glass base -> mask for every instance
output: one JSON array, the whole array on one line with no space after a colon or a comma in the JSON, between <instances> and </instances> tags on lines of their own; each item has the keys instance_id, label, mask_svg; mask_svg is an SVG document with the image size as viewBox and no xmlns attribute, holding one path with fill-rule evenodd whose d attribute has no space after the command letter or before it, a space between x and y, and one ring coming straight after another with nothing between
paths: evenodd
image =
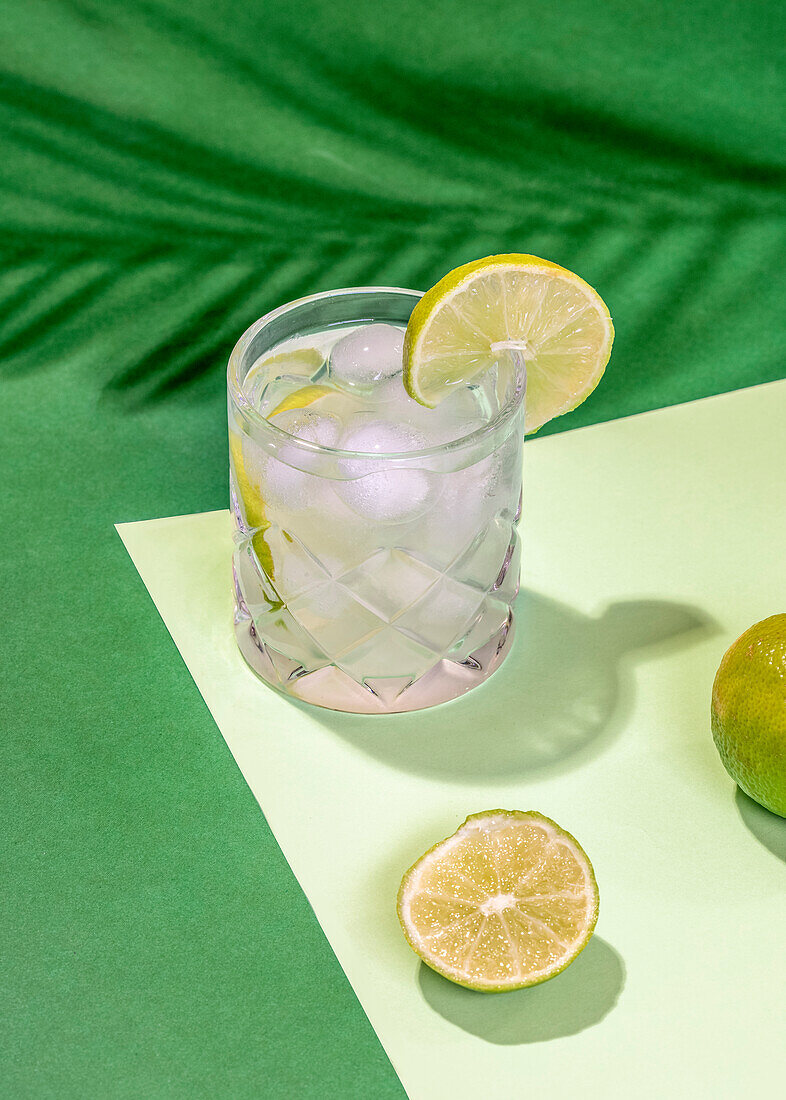
<instances>
[{"instance_id":1,"label":"glass base","mask_svg":"<svg viewBox=\"0 0 786 1100\"><path fill-rule=\"evenodd\" d=\"M459 663L444 658L417 679L403 677L377 678L373 684L360 684L333 664L310 672L291 659L279 653L259 637L251 619L240 611L235 617L235 634L242 655L253 672L261 679L284 694L316 706L337 711L362 714L393 714L426 709L459 697L487 680L502 663L510 649L514 633L513 615L511 611L500 627L484 645Z\"/></svg>"}]
</instances>

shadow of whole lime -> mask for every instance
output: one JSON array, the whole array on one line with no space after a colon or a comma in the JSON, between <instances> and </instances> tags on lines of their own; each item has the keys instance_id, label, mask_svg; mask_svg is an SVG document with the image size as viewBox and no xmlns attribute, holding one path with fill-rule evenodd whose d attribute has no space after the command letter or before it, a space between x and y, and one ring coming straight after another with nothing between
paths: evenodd
<instances>
[{"instance_id":1,"label":"shadow of whole lime","mask_svg":"<svg viewBox=\"0 0 786 1100\"><path fill-rule=\"evenodd\" d=\"M573 963L557 976L539 985L507 993L485 994L466 989L447 980L424 964L420 967L418 979L423 997L433 1010L456 1026L491 1043L509 1045L543 1042L575 1034L600 1022L614 1007L624 986L625 970L622 959L610 945L594 935L588 945Z\"/></svg>"},{"instance_id":2,"label":"shadow of whole lime","mask_svg":"<svg viewBox=\"0 0 786 1100\"><path fill-rule=\"evenodd\" d=\"M781 817L762 806L737 787L735 795L735 801L742 820L753 835L778 858L786 863L786 818Z\"/></svg>"}]
</instances>

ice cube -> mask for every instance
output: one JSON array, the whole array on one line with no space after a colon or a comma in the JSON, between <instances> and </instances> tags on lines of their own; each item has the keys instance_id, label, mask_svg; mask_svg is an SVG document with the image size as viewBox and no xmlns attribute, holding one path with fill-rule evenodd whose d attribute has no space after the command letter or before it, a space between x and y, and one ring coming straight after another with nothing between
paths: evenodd
<instances>
[{"instance_id":1,"label":"ice cube","mask_svg":"<svg viewBox=\"0 0 786 1100\"><path fill-rule=\"evenodd\" d=\"M272 424L298 439L330 448L335 447L341 430L341 424L337 417L307 408L297 408L284 411L271 418ZM294 461L309 468L313 468L314 456L294 445L290 446L285 442L279 450L279 457L285 461Z\"/></svg>"},{"instance_id":2,"label":"ice cube","mask_svg":"<svg viewBox=\"0 0 786 1100\"><path fill-rule=\"evenodd\" d=\"M329 362L329 374L337 384L350 389L357 387L369 387L402 371L404 331L390 325L378 323L361 327L339 340L332 350Z\"/></svg>"},{"instance_id":3,"label":"ice cube","mask_svg":"<svg viewBox=\"0 0 786 1100\"><path fill-rule=\"evenodd\" d=\"M336 492L351 509L361 516L378 524L407 522L420 516L432 506L437 495L438 478L424 469L394 467L374 458L342 459L342 470L349 480L336 481ZM340 449L377 454L410 452L429 446L424 436L408 425L381 420L372 420L355 424L340 440Z\"/></svg>"},{"instance_id":4,"label":"ice cube","mask_svg":"<svg viewBox=\"0 0 786 1100\"><path fill-rule=\"evenodd\" d=\"M440 476L440 494L427 519L423 536L425 549L433 562L446 567L468 545L490 520L498 506L495 491L497 476L497 458L493 454L465 469L444 472Z\"/></svg>"},{"instance_id":5,"label":"ice cube","mask_svg":"<svg viewBox=\"0 0 786 1100\"><path fill-rule=\"evenodd\" d=\"M299 512L311 507L324 479L313 473L319 462L319 456L286 441L277 448L275 456L254 446L252 463L246 462L248 472L258 490L265 505L277 510L284 509L291 512ZM280 413L272 422L292 436L325 447L333 447L338 443L341 427L337 418L304 409L298 409Z\"/></svg>"},{"instance_id":6,"label":"ice cube","mask_svg":"<svg viewBox=\"0 0 786 1100\"><path fill-rule=\"evenodd\" d=\"M374 391L374 402L386 419L410 426L427 435L436 422L435 410L424 407L410 397L404 386L401 374L380 381Z\"/></svg>"},{"instance_id":7,"label":"ice cube","mask_svg":"<svg viewBox=\"0 0 786 1100\"><path fill-rule=\"evenodd\" d=\"M425 440L424 446L435 446L462 438L482 426L485 422L476 400L469 387L456 387L436 408L427 408L411 398L404 387L401 376L383 381L375 390L373 399L386 418L412 427L421 433Z\"/></svg>"}]
</instances>

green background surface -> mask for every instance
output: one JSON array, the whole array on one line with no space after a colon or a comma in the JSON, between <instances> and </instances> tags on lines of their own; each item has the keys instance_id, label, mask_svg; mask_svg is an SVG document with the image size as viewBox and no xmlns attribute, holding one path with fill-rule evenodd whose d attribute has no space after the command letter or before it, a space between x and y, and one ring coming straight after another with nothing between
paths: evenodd
<instances>
[{"instance_id":1,"label":"green background surface","mask_svg":"<svg viewBox=\"0 0 786 1100\"><path fill-rule=\"evenodd\" d=\"M228 501L223 366L236 336L266 309L303 293L345 285L384 283L425 288L452 266L490 252L531 250L579 271L609 302L619 336L605 380L585 406L550 428L560 430L782 377L786 246L783 17L781 4L699 0L569 0L551 7L528 0L255 3L224 0L17 0L6 6L0 36L0 323L3 610L2 685L3 837L0 1090L11 1096L387 1097L402 1089L113 529L113 522L220 508Z\"/></svg>"}]
</instances>

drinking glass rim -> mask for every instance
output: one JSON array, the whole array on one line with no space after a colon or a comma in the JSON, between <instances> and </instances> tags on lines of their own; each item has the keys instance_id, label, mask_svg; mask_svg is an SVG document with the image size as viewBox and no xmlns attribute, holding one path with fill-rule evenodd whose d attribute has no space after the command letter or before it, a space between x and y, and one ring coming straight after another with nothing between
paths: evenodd
<instances>
[{"instance_id":1,"label":"drinking glass rim","mask_svg":"<svg viewBox=\"0 0 786 1100\"><path fill-rule=\"evenodd\" d=\"M489 436L497 434L512 418L518 410L524 397L526 385L526 372L517 364L514 394L488 423L456 439L417 450L386 452L366 452L334 448L302 439L273 424L250 403L243 392L240 374L243 355L255 337L270 323L294 309L322 300L346 296L376 293L400 294L422 299L424 292L407 288L384 286L362 286L341 288L319 292L296 299L274 308L249 326L237 341L230 355L227 370L227 384L229 394L235 407L247 421L276 443L313 455L319 453L331 458L407 462L412 459L425 459L479 444Z\"/></svg>"}]
</instances>

